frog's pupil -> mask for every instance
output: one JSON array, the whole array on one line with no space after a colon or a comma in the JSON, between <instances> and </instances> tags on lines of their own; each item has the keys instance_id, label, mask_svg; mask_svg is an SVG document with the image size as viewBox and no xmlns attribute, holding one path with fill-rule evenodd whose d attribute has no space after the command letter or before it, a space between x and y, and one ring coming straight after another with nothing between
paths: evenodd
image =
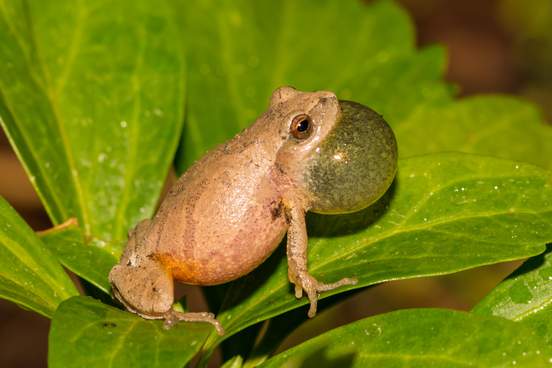
<instances>
[{"instance_id":1,"label":"frog's pupil","mask_svg":"<svg viewBox=\"0 0 552 368\"><path fill-rule=\"evenodd\" d=\"M303 132L307 130L309 126L309 123L307 119L303 120L298 124L297 129L298 132Z\"/></svg>"}]
</instances>

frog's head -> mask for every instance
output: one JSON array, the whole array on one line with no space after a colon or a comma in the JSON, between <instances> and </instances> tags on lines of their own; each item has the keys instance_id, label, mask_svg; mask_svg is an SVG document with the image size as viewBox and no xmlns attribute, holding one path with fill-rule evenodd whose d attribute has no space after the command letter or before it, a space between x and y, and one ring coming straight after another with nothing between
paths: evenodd
<instances>
[{"instance_id":1,"label":"frog's head","mask_svg":"<svg viewBox=\"0 0 552 368\"><path fill-rule=\"evenodd\" d=\"M285 140L278 152L276 164L294 183L307 194L309 210L319 213L345 213L357 211L367 207L381 197L391 185L397 169L397 146L393 132L381 115L367 107L355 102L339 100L332 92L303 93L290 87L282 87L273 93L271 105L278 114L284 114L280 118L283 122L280 129L280 135Z\"/></svg>"}]
</instances>

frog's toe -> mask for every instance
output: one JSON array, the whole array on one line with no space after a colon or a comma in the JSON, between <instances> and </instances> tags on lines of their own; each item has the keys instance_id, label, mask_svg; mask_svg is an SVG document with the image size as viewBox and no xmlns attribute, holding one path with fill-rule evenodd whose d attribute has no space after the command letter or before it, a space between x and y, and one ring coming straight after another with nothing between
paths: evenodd
<instances>
[{"instance_id":1,"label":"frog's toe","mask_svg":"<svg viewBox=\"0 0 552 368\"><path fill-rule=\"evenodd\" d=\"M316 315L317 311L318 292L314 292L308 294L310 305L309 310L307 314L309 318L313 318Z\"/></svg>"},{"instance_id":2,"label":"frog's toe","mask_svg":"<svg viewBox=\"0 0 552 368\"><path fill-rule=\"evenodd\" d=\"M180 321L193 322L203 322L212 324L216 328L217 334L221 336L225 333L223 328L219 321L215 317L213 313L205 312L187 312L185 313L176 311L172 309L164 315L165 321L164 327L168 329L172 327L175 324Z\"/></svg>"},{"instance_id":3,"label":"frog's toe","mask_svg":"<svg viewBox=\"0 0 552 368\"><path fill-rule=\"evenodd\" d=\"M310 303L310 307L308 313L308 317L311 318L315 316L317 311L317 303L319 296L320 292L328 291L344 286L350 285L354 285L359 281L355 278L344 278L336 282L332 283L324 283L320 282L310 275L306 274L301 277L300 276L301 282L300 286L296 284L296 297L300 297L302 294L302 289L306 292ZM298 294L298 289L300 290Z\"/></svg>"},{"instance_id":4,"label":"frog's toe","mask_svg":"<svg viewBox=\"0 0 552 368\"><path fill-rule=\"evenodd\" d=\"M358 283L358 280L355 278L345 278L333 283L318 283L317 288L319 292L332 290L340 287L350 285L354 285Z\"/></svg>"},{"instance_id":5,"label":"frog's toe","mask_svg":"<svg viewBox=\"0 0 552 368\"><path fill-rule=\"evenodd\" d=\"M303 294L303 287L301 285L297 284L295 284L295 297L298 299L302 298Z\"/></svg>"}]
</instances>

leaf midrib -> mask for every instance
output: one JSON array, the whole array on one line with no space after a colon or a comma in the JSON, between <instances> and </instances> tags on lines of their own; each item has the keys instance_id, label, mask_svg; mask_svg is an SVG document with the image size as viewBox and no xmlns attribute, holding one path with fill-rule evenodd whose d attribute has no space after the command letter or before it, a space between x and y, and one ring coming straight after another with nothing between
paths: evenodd
<instances>
[{"instance_id":1,"label":"leaf midrib","mask_svg":"<svg viewBox=\"0 0 552 368\"><path fill-rule=\"evenodd\" d=\"M325 258L322 262L318 263L311 268L312 272L322 268L326 268L330 264L337 261L341 258L347 255L353 254L359 250L370 246L374 246L374 244L400 234L419 231L434 231L433 227L471 219L483 218L488 217L490 218L507 214L518 215L529 214L539 216L539 213L532 211L517 211L513 213L504 210L502 211L491 211L481 212L476 216L472 215L468 216L458 216L439 221L430 222L417 224L417 225L403 227L400 231L387 231L376 237L363 239L359 241L360 245L356 247L347 249L344 251L340 252L338 257ZM552 209L550 211L544 213L552 213ZM480 242L484 242L486 240L479 240Z\"/></svg>"},{"instance_id":2,"label":"leaf midrib","mask_svg":"<svg viewBox=\"0 0 552 368\"><path fill-rule=\"evenodd\" d=\"M31 182L37 191L38 194L48 211L49 215L56 221L61 221L63 217L67 216L63 203L58 197L53 184L49 181L50 176L45 174L44 169L39 163L40 161L34 151L29 148L34 146L27 143L28 141L20 126L15 123L17 121L16 114L9 108L10 104L6 103L6 97L0 90L0 103L3 103L4 108L10 116L14 123L13 125L20 133L21 138L25 143L24 147L29 147L28 151L36 165L38 172L41 176L49 190L55 205L57 213L54 214L49 201L46 200L42 190L36 184L32 179ZM4 2L0 0L0 8L3 14L4 19L7 26L10 30L27 64L29 64L25 51L24 42L19 38L19 34L8 20L7 13ZM33 174L22 154L18 144L17 146L9 133L8 138L12 146L24 168L28 176L31 178ZM34 80L37 86L44 89L43 82L37 79L35 73L29 73L29 77ZM1 116L0 116L0 122L6 132L10 132ZM57 215L62 216L58 220Z\"/></svg>"},{"instance_id":3,"label":"leaf midrib","mask_svg":"<svg viewBox=\"0 0 552 368\"><path fill-rule=\"evenodd\" d=\"M54 122L62 142L63 149L69 166L69 172L76 193L78 205L77 211L80 212L83 222L85 234L90 236L90 226L88 210L82 186L80 185L79 176L76 165L76 162L69 144L69 140L63 126L59 107L58 94L62 92L61 90L56 91L52 91L52 79L46 69L41 56L40 50L36 41L35 32L28 4L29 3L25 2L24 10L24 14L27 19L27 24L31 45L34 49L36 53L37 63L40 70L48 86L42 85L42 83L37 83L42 89L45 95L50 102L50 107L54 118ZM78 41L74 32L70 49L74 48L73 43ZM79 0L77 7L82 7L83 2Z\"/></svg>"},{"instance_id":4,"label":"leaf midrib","mask_svg":"<svg viewBox=\"0 0 552 368\"><path fill-rule=\"evenodd\" d=\"M117 356L117 355L124 346L124 341L128 338L132 331L137 325L139 321L138 319L134 319L129 325L126 331L125 332L120 334L117 338L116 343L111 353L108 357L108 362L107 367L112 368L113 367L114 361Z\"/></svg>"},{"instance_id":5,"label":"leaf midrib","mask_svg":"<svg viewBox=\"0 0 552 368\"><path fill-rule=\"evenodd\" d=\"M19 295L19 298L13 298L6 294L0 292L0 295L7 300L11 301L17 304L25 306L51 319L51 317L56 309L57 305L56 303L49 299L45 299L44 296L38 294L33 292L29 293L33 296L29 296L29 294L15 293L13 295ZM21 290L28 290L28 286L24 285L18 280L7 277L5 273L0 272L0 277L20 287ZM32 305L27 301L32 301L36 303L36 310L34 305Z\"/></svg>"},{"instance_id":6,"label":"leaf midrib","mask_svg":"<svg viewBox=\"0 0 552 368\"><path fill-rule=\"evenodd\" d=\"M57 287L57 280L47 273L44 275L40 275L35 271L38 269L42 269L47 270L47 269L37 264L35 260L30 256L27 250L21 247L14 241L9 238L0 236L1 246L2 244L4 249L10 253L24 265L28 270L27 272L31 273L35 279L41 281L51 289L51 291L56 292L62 297L68 297L72 295L62 287ZM14 245L18 248L23 249L23 253L28 256L23 258L18 254L12 248ZM11 247L6 245L11 244Z\"/></svg>"},{"instance_id":7,"label":"leaf midrib","mask_svg":"<svg viewBox=\"0 0 552 368\"><path fill-rule=\"evenodd\" d=\"M538 312L539 312L547 307L552 304L552 298L551 298L543 300L541 303L535 303L532 307L527 309L522 313L511 319L514 321L520 321Z\"/></svg>"},{"instance_id":8,"label":"leaf midrib","mask_svg":"<svg viewBox=\"0 0 552 368\"><path fill-rule=\"evenodd\" d=\"M241 313L239 312L232 318L231 322L237 321L239 317L254 309L253 307L263 303L274 293L278 292L288 285L282 283L265 295L257 298L252 306L246 310L245 308L241 308ZM338 260L344 256L353 253L359 249L367 246L366 244L359 247L356 247L352 250L348 249L345 253L339 253L340 257L334 257L329 260L325 259L326 262L318 263L309 269L312 272L328 266L329 264ZM477 216L473 216L457 217L440 223L444 223L467 219L485 217L496 216L505 214L510 212L499 211L495 212L488 211ZM370 245L392 236L397 234L397 232L388 231L383 235L379 237L370 239ZM418 230L423 230L432 227L427 225L435 225L435 223L423 224L411 228L411 231ZM229 332L235 324L231 323L224 327L226 327ZM536 214L533 212L526 212L532 214ZM516 212L516 214L522 213L524 212Z\"/></svg>"}]
</instances>

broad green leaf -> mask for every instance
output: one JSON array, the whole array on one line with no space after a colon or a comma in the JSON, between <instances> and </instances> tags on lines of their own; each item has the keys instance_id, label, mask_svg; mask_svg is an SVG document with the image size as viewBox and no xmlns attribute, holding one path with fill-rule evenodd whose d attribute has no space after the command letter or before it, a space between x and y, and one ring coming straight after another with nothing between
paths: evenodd
<instances>
[{"instance_id":1,"label":"broad green leaf","mask_svg":"<svg viewBox=\"0 0 552 368\"><path fill-rule=\"evenodd\" d=\"M165 1L127 0L113 2L0 0L0 115L2 123L16 152L23 163L53 222L59 224L74 216L82 226L86 239L118 255L128 230L140 219L151 216L175 150L183 117L184 85L184 57L172 13Z\"/></svg>"},{"instance_id":2,"label":"broad green leaf","mask_svg":"<svg viewBox=\"0 0 552 368\"><path fill-rule=\"evenodd\" d=\"M54 256L45 246L26 223L4 199L0 196L0 297L12 301L24 308L35 311L47 317L52 317L58 305L64 300L78 293L72 282Z\"/></svg>"},{"instance_id":3,"label":"broad green leaf","mask_svg":"<svg viewBox=\"0 0 552 368\"><path fill-rule=\"evenodd\" d=\"M264 368L275 367L441 367L451 368L458 367L542 367L550 365L549 360L552 356L552 351L532 330L516 323L498 318L477 316L462 312L434 309L414 309L394 312L364 319L328 332L277 355L260 366Z\"/></svg>"},{"instance_id":4,"label":"broad green leaf","mask_svg":"<svg viewBox=\"0 0 552 368\"><path fill-rule=\"evenodd\" d=\"M536 167L499 159L463 154L440 154L400 160L398 179L386 196L374 206L355 214L339 216L309 216L309 270L319 279L327 282L354 275L360 280L356 288L391 280L450 273L478 266L527 257L541 253L546 243L552 240L552 190L550 173ZM225 338L250 325L305 304L305 299L295 300L287 276L287 263L281 250L253 273L231 284L219 317L226 331ZM343 288L322 294L322 298L347 289ZM213 336L208 346L214 346L221 338Z\"/></svg>"},{"instance_id":5,"label":"broad green leaf","mask_svg":"<svg viewBox=\"0 0 552 368\"><path fill-rule=\"evenodd\" d=\"M475 307L473 312L480 315L492 315L523 322L533 327L545 340L548 344L552 344L552 255L550 246L548 252L530 259L498 286Z\"/></svg>"},{"instance_id":6,"label":"broad green leaf","mask_svg":"<svg viewBox=\"0 0 552 368\"><path fill-rule=\"evenodd\" d=\"M433 106L423 106L406 119L395 124L394 129L398 141L399 151L402 157L445 151L456 151L488 155L536 164L542 167L552 169L552 126L543 123L541 115L533 105L510 97L502 96L479 96L465 99L439 107Z\"/></svg>"},{"instance_id":7,"label":"broad green leaf","mask_svg":"<svg viewBox=\"0 0 552 368\"><path fill-rule=\"evenodd\" d=\"M85 243L81 229L74 220L66 223L40 233L39 234L42 240L49 249L56 255L58 259L63 265L76 274L107 293L110 293L110 285L108 279L109 270L119 261L111 252L104 248Z\"/></svg>"},{"instance_id":8,"label":"broad green leaf","mask_svg":"<svg viewBox=\"0 0 552 368\"><path fill-rule=\"evenodd\" d=\"M282 85L292 85L303 90L333 90L341 98L349 98L371 106L391 121L404 118L421 103L442 103L449 100L449 88L441 80L445 62L442 49L432 48L417 52L414 46L414 34L407 14L390 1L379 1L367 6L360 1L302 0L266 1L245 0L193 1L174 0L173 4L181 18L182 34L188 50L189 73L187 81L189 93L184 135L176 168L181 172L206 151L249 125L266 108L272 91Z\"/></svg>"},{"instance_id":9,"label":"broad green leaf","mask_svg":"<svg viewBox=\"0 0 552 368\"><path fill-rule=\"evenodd\" d=\"M164 329L162 321L147 320L127 312L106 305L89 297L74 297L61 304L54 317L49 337L48 363L51 368L66 367L182 367L201 349L211 325L197 323L180 323L169 329Z\"/></svg>"}]
</instances>

